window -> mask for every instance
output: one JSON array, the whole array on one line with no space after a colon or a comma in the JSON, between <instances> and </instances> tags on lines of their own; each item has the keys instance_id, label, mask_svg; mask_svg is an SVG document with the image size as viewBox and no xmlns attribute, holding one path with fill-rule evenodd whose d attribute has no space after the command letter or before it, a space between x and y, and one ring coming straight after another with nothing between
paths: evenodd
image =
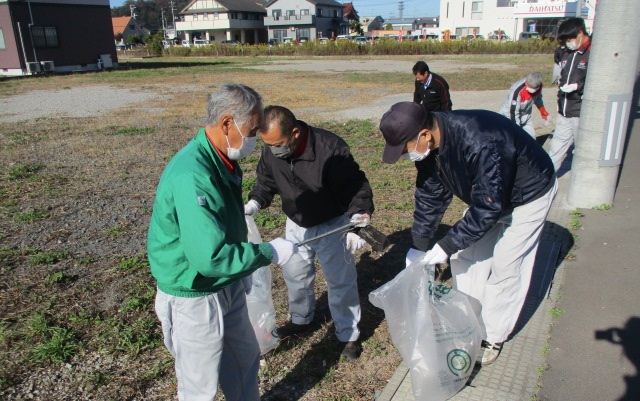
<instances>
[{"instance_id":1,"label":"window","mask_svg":"<svg viewBox=\"0 0 640 401\"><path fill-rule=\"evenodd\" d=\"M31 31L33 39L33 43L34 47L39 48L50 48L57 47L59 43L58 44L57 27L37 27L33 26Z\"/></svg>"},{"instance_id":2,"label":"window","mask_svg":"<svg viewBox=\"0 0 640 401\"><path fill-rule=\"evenodd\" d=\"M333 16L337 18L337 17L341 16L339 14L339 10L333 10Z\"/></svg>"},{"instance_id":3,"label":"window","mask_svg":"<svg viewBox=\"0 0 640 401\"><path fill-rule=\"evenodd\" d=\"M284 37L286 37L287 33L287 31L286 29L282 30L273 30L273 38L279 41L280 42L282 42Z\"/></svg>"},{"instance_id":4,"label":"window","mask_svg":"<svg viewBox=\"0 0 640 401\"><path fill-rule=\"evenodd\" d=\"M308 16L310 12L309 9L301 9L300 11L300 15L307 16Z\"/></svg>"},{"instance_id":5,"label":"window","mask_svg":"<svg viewBox=\"0 0 640 401\"><path fill-rule=\"evenodd\" d=\"M482 18L483 12L482 14L483 8L483 2L481 1L474 1L473 3L472 1L471 19L474 20L481 20Z\"/></svg>"},{"instance_id":6,"label":"window","mask_svg":"<svg viewBox=\"0 0 640 401\"><path fill-rule=\"evenodd\" d=\"M0 28L0 50L2 50L6 49L6 45L5 42L2 28Z\"/></svg>"},{"instance_id":7,"label":"window","mask_svg":"<svg viewBox=\"0 0 640 401\"><path fill-rule=\"evenodd\" d=\"M308 41L310 37L310 29L306 28L304 29L298 29L298 30L297 34L298 38L307 38Z\"/></svg>"},{"instance_id":8,"label":"window","mask_svg":"<svg viewBox=\"0 0 640 401\"><path fill-rule=\"evenodd\" d=\"M496 6L499 7L510 7L511 0L497 0L497 2Z\"/></svg>"},{"instance_id":9,"label":"window","mask_svg":"<svg viewBox=\"0 0 640 401\"><path fill-rule=\"evenodd\" d=\"M232 13L230 13L230 19L238 19L238 14L234 12Z\"/></svg>"},{"instance_id":10,"label":"window","mask_svg":"<svg viewBox=\"0 0 640 401\"><path fill-rule=\"evenodd\" d=\"M279 20L282 14L282 10L278 9L272 11L272 15L274 19L275 20Z\"/></svg>"},{"instance_id":11,"label":"window","mask_svg":"<svg viewBox=\"0 0 640 401\"><path fill-rule=\"evenodd\" d=\"M198 20L198 15L199 14L195 13L193 15L193 20L196 21Z\"/></svg>"},{"instance_id":12,"label":"window","mask_svg":"<svg viewBox=\"0 0 640 401\"><path fill-rule=\"evenodd\" d=\"M208 17L208 13L204 12L206 13L203 13L203 19L207 20L209 19Z\"/></svg>"},{"instance_id":13,"label":"window","mask_svg":"<svg viewBox=\"0 0 640 401\"><path fill-rule=\"evenodd\" d=\"M289 17L291 17L295 16L295 10L287 10L287 14L285 14Z\"/></svg>"},{"instance_id":14,"label":"window","mask_svg":"<svg viewBox=\"0 0 640 401\"><path fill-rule=\"evenodd\" d=\"M323 9L317 8L317 15L321 17L323 17L324 16Z\"/></svg>"}]
</instances>

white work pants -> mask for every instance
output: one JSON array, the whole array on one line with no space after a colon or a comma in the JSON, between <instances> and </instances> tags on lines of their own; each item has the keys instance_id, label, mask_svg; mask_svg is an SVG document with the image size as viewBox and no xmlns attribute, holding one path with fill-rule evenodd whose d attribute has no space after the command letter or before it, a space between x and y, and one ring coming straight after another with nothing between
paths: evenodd
<instances>
[{"instance_id":1,"label":"white work pants","mask_svg":"<svg viewBox=\"0 0 640 401\"><path fill-rule=\"evenodd\" d=\"M556 172L560 168L569 148L574 142L578 132L579 122L579 117L574 117L568 118L561 115L557 115L555 130L551 140L548 153L554 165Z\"/></svg>"},{"instance_id":2,"label":"white work pants","mask_svg":"<svg viewBox=\"0 0 640 401\"><path fill-rule=\"evenodd\" d=\"M190 298L172 296L158 290L155 303L156 313L161 323L166 347L175 359L175 367L178 385L178 397L180 401L214 401L219 382L227 401L256 401L260 399L258 385L258 375L260 356L259 347L247 312L244 283L239 281L215 293L200 297Z\"/></svg>"},{"instance_id":3,"label":"white work pants","mask_svg":"<svg viewBox=\"0 0 640 401\"><path fill-rule=\"evenodd\" d=\"M536 135L534 126L533 125L532 119L530 118L525 125L522 126L523 130L529 134L532 138L536 139Z\"/></svg>"},{"instance_id":4,"label":"white work pants","mask_svg":"<svg viewBox=\"0 0 640 401\"><path fill-rule=\"evenodd\" d=\"M315 305L315 295L314 288L315 272L314 259L316 255L323 270L328 289L328 301L331 315L335 325L337 339L342 342L354 341L359 338L358 324L361 316L357 283L357 275L354 256L346 247L346 233L331 235L313 242L301 246L298 251L286 265L282 266L283 274L288 291L289 309L293 324L308 324L313 320ZM286 238L296 243L348 224L350 219L346 216L341 216L310 228L302 228L288 218L286 222Z\"/></svg>"},{"instance_id":5,"label":"white work pants","mask_svg":"<svg viewBox=\"0 0 640 401\"><path fill-rule=\"evenodd\" d=\"M482 318L486 328L487 342L504 342L513 330L525 300L529 286L539 240L550 207L557 191L557 184L539 199L518 207L501 217L494 227L489 230L483 237L471 246L451 256L450 264L455 288L476 299L482 304Z\"/></svg>"}]
</instances>

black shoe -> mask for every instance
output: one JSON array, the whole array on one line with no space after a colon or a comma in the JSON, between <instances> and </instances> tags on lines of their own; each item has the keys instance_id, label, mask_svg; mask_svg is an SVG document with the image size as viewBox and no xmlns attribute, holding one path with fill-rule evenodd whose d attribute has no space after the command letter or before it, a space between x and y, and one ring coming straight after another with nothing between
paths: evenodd
<instances>
[{"instance_id":1,"label":"black shoe","mask_svg":"<svg viewBox=\"0 0 640 401\"><path fill-rule=\"evenodd\" d=\"M361 345L360 345L359 341L351 341L347 342L341 342L344 346L344 347L341 353L341 357L348 361L352 361L356 359L360 356L362 349Z\"/></svg>"},{"instance_id":2,"label":"black shoe","mask_svg":"<svg viewBox=\"0 0 640 401\"><path fill-rule=\"evenodd\" d=\"M313 329L312 324L304 324L302 325L294 324L291 322L289 322L284 325L277 328L273 334L281 339L294 336L303 336L311 333Z\"/></svg>"}]
</instances>

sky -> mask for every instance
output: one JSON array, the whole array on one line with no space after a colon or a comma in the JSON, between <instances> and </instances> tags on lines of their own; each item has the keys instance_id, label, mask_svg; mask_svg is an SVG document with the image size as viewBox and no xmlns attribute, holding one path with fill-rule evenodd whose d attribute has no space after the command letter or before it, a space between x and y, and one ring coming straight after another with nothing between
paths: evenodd
<instances>
[{"instance_id":1,"label":"sky","mask_svg":"<svg viewBox=\"0 0 640 401\"><path fill-rule=\"evenodd\" d=\"M384 19L397 18L399 15L399 0L352 0L356 10L360 16L380 16ZM402 0L404 7L403 12L403 18L424 17L434 17L439 15L439 8L440 0ZM124 0L110 0L111 7L120 7L124 2Z\"/></svg>"}]
</instances>

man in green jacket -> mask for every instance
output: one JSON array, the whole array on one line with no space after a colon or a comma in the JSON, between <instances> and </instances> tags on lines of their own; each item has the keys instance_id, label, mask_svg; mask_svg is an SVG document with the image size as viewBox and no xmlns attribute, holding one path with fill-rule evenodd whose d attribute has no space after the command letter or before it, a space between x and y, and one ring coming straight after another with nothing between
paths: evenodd
<instances>
[{"instance_id":1,"label":"man in green jacket","mask_svg":"<svg viewBox=\"0 0 640 401\"><path fill-rule=\"evenodd\" d=\"M174 357L179 400L214 401L219 383L227 400L246 401L259 401L258 374L260 353L258 344L248 316L243 279L257 269L270 263L285 264L297 250L296 244L281 238L257 245L248 242L242 199L242 173L237 161L249 155L255 147L257 131L262 121L263 111L261 96L245 85L227 84L209 97L207 122L194 139L175 155L163 172L157 190L148 235L148 254L152 274L157 281L156 312L161 323L165 345Z\"/></svg>"}]
</instances>

